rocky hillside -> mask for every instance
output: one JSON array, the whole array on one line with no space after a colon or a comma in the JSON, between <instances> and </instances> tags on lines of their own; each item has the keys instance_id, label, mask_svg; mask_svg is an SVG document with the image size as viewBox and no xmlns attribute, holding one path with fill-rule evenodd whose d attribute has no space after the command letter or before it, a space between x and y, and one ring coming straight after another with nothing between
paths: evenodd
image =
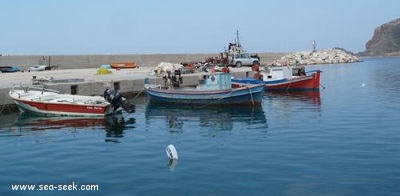
<instances>
[{"instance_id":1,"label":"rocky hillside","mask_svg":"<svg viewBox=\"0 0 400 196\"><path fill-rule=\"evenodd\" d=\"M400 55L400 18L387 23L386 23L380 26L375 29L374 34L371 40L369 40L366 44L366 50L363 52L359 54L368 56L389 55Z\"/></svg>"}]
</instances>

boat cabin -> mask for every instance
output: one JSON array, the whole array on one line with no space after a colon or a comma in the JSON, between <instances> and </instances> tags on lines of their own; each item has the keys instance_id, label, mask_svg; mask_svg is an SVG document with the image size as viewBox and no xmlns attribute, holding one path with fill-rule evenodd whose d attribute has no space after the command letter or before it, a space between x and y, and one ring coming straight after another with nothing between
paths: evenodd
<instances>
[{"instance_id":1,"label":"boat cabin","mask_svg":"<svg viewBox=\"0 0 400 196\"><path fill-rule=\"evenodd\" d=\"M267 72L263 73L263 80L265 81L269 81L285 79L292 79L292 74L293 76L292 69L290 66L280 66L278 67L273 67L269 68Z\"/></svg>"},{"instance_id":2,"label":"boat cabin","mask_svg":"<svg viewBox=\"0 0 400 196\"><path fill-rule=\"evenodd\" d=\"M199 84L196 88L200 90L219 90L230 89L231 87L231 75L227 73L222 73L218 72L214 74L203 75L200 79L199 77Z\"/></svg>"}]
</instances>

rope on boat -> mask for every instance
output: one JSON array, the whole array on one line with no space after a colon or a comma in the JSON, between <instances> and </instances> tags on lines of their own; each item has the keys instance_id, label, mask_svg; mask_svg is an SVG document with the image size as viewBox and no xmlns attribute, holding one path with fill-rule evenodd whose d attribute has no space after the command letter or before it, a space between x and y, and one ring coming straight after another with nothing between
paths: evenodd
<instances>
[{"instance_id":1,"label":"rope on boat","mask_svg":"<svg viewBox=\"0 0 400 196\"><path fill-rule=\"evenodd\" d=\"M11 111L8 104L5 104L1 106L0 115L3 114L3 110L4 112L6 108L9 113Z\"/></svg>"},{"instance_id":2,"label":"rope on boat","mask_svg":"<svg viewBox=\"0 0 400 196\"><path fill-rule=\"evenodd\" d=\"M253 105L255 105L254 101L251 90L250 86L247 86L247 87L249 90L252 102Z\"/></svg>"},{"instance_id":3,"label":"rope on boat","mask_svg":"<svg viewBox=\"0 0 400 196\"><path fill-rule=\"evenodd\" d=\"M286 91L288 91L290 87L291 83L289 83L286 89Z\"/></svg>"},{"instance_id":4,"label":"rope on boat","mask_svg":"<svg viewBox=\"0 0 400 196\"><path fill-rule=\"evenodd\" d=\"M134 98L135 99L141 95L144 91L145 90L140 90L142 91L138 91L140 92L136 94Z\"/></svg>"},{"instance_id":5,"label":"rope on boat","mask_svg":"<svg viewBox=\"0 0 400 196\"><path fill-rule=\"evenodd\" d=\"M233 90L231 90L231 92L225 96L215 100L215 101L212 102L208 104L203 105L198 108L201 108L206 107L216 102L229 96L233 93ZM255 104L252 94L251 87L249 86L245 87L249 89L249 90L253 106L254 104L255 106Z\"/></svg>"},{"instance_id":6,"label":"rope on boat","mask_svg":"<svg viewBox=\"0 0 400 196\"><path fill-rule=\"evenodd\" d=\"M233 92L233 88L230 93L225 96L221 97L222 98L216 99L216 100L204 105L200 106L199 108L207 107L208 106L222 99L226 98L232 94Z\"/></svg>"},{"instance_id":7,"label":"rope on boat","mask_svg":"<svg viewBox=\"0 0 400 196\"><path fill-rule=\"evenodd\" d=\"M5 109L6 105L2 105L0 112L0 114L2 114L4 109ZM7 106L7 108L8 108L8 107Z\"/></svg>"}]
</instances>

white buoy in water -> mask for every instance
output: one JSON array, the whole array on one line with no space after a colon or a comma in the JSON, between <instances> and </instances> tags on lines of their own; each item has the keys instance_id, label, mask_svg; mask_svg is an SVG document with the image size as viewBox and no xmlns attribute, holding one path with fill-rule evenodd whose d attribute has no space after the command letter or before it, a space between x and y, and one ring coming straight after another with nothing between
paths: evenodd
<instances>
[{"instance_id":1,"label":"white buoy in water","mask_svg":"<svg viewBox=\"0 0 400 196\"><path fill-rule=\"evenodd\" d=\"M367 84L363 83L362 82L361 87L365 87L366 85Z\"/></svg>"},{"instance_id":2,"label":"white buoy in water","mask_svg":"<svg viewBox=\"0 0 400 196\"><path fill-rule=\"evenodd\" d=\"M169 144L166 148L166 150L165 148L167 156L171 159L173 159L177 160L178 158L178 154L173 144Z\"/></svg>"}]
</instances>

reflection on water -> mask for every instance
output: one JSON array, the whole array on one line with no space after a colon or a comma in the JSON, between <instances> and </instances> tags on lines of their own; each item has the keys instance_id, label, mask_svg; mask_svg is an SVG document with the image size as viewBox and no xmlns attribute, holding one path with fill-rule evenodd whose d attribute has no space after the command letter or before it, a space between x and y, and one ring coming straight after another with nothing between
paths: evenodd
<instances>
[{"instance_id":1,"label":"reflection on water","mask_svg":"<svg viewBox=\"0 0 400 196\"><path fill-rule=\"evenodd\" d=\"M276 119L271 119L285 125L294 124L293 119L301 119L307 121L314 119L320 115L322 101L321 103L320 91L295 91L293 92L267 92L264 101L265 99L264 105L266 105L268 113L273 114L272 116L276 117ZM303 118L296 118L296 116L300 116Z\"/></svg>"},{"instance_id":2,"label":"reflection on water","mask_svg":"<svg viewBox=\"0 0 400 196\"><path fill-rule=\"evenodd\" d=\"M24 114L19 114L17 120L15 124L16 125L24 130L31 130L35 131L40 130L59 129L71 127L74 128L95 127L98 126L105 126L105 118L94 118L62 117L45 117L35 116Z\"/></svg>"},{"instance_id":3,"label":"reflection on water","mask_svg":"<svg viewBox=\"0 0 400 196\"><path fill-rule=\"evenodd\" d=\"M126 119L122 114L116 115L108 116L104 118L72 117L43 117L35 116L24 114L19 114L15 123L16 127L19 127L19 131L31 131L54 130L68 128L72 128L72 131L75 132L79 130L88 130L92 128L100 129L104 128L106 132L106 142L120 142L116 139L123 137L124 130L128 128L133 128L129 125L135 124L135 118L130 118Z\"/></svg>"},{"instance_id":4,"label":"reflection on water","mask_svg":"<svg viewBox=\"0 0 400 196\"><path fill-rule=\"evenodd\" d=\"M244 123L249 126L259 126L264 128L267 127L267 121L262 106L246 107L241 106L235 107L201 107L177 105L165 105L150 103L148 103L145 114L146 122L149 123L153 120L158 119L164 119L170 129L169 132L183 132L183 127L185 122L198 122L200 127L207 127L216 130L232 130L234 123Z\"/></svg>"},{"instance_id":5,"label":"reflection on water","mask_svg":"<svg viewBox=\"0 0 400 196\"><path fill-rule=\"evenodd\" d=\"M127 125L133 125L136 123L136 119L134 118L130 118L126 119L121 115L112 115L114 116L107 117L105 118L106 138L105 142L118 142L120 141L116 138L120 138L123 137L124 131L125 129L130 128L134 128L130 126Z\"/></svg>"},{"instance_id":6,"label":"reflection on water","mask_svg":"<svg viewBox=\"0 0 400 196\"><path fill-rule=\"evenodd\" d=\"M167 165L170 171L174 171L178 163L178 160L174 159L169 159Z\"/></svg>"},{"instance_id":7,"label":"reflection on water","mask_svg":"<svg viewBox=\"0 0 400 196\"><path fill-rule=\"evenodd\" d=\"M301 101L306 103L310 103L315 105L318 106L321 104L320 91L318 90L316 91L285 91L283 92L275 91L268 92L267 95L269 98L273 98L288 99L296 101Z\"/></svg>"},{"instance_id":8,"label":"reflection on water","mask_svg":"<svg viewBox=\"0 0 400 196\"><path fill-rule=\"evenodd\" d=\"M392 63L394 64L389 64L386 69L378 68L375 69L371 75L372 75L374 79L373 82L375 85L376 92L374 93L379 97L378 101L380 102L384 102L388 104L392 107L397 107L396 109L400 109L397 105L393 106L393 103L397 103L400 101L400 97L398 96L400 93L400 65L399 67L397 63Z\"/></svg>"}]
</instances>

